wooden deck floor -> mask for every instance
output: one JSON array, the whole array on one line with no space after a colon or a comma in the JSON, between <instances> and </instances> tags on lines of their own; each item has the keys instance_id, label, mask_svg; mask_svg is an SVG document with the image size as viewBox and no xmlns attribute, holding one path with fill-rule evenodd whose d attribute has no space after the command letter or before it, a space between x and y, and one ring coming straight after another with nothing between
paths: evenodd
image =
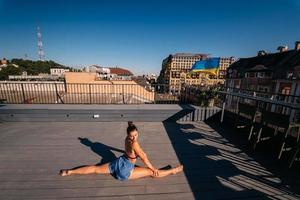
<instances>
[{"instance_id":1,"label":"wooden deck floor","mask_svg":"<svg viewBox=\"0 0 300 200\"><path fill-rule=\"evenodd\" d=\"M287 172L282 162L278 162L271 158L264 159L271 152L263 153L259 152L250 157L243 148L243 138L231 138L230 131L220 130L203 122L197 123L192 122L184 123L166 122L162 123L156 122L137 122L140 134L140 143L155 166L160 167L182 163L185 167L184 173L174 175L160 179L147 178L123 182L116 180L111 175L93 175L62 177L58 175L59 169L76 167L82 165L107 162L122 154L124 139L126 135L126 123L120 122L33 122L29 123L23 122L6 122L0 124L0 199L143 199L272 199L285 200L298 199L300 178L297 166Z\"/></svg>"}]
</instances>

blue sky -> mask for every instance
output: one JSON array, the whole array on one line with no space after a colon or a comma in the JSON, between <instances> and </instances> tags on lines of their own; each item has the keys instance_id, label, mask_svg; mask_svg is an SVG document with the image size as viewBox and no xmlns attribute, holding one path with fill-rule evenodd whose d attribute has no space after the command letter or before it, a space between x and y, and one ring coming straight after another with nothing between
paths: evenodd
<instances>
[{"instance_id":1,"label":"blue sky","mask_svg":"<svg viewBox=\"0 0 300 200\"><path fill-rule=\"evenodd\" d=\"M38 24L42 30L45 56L47 60L52 60L70 66L97 64L104 66L117 66L127 68L138 74L145 73L160 73L162 59L171 54L180 52L199 53L206 53L216 56L250 57L255 55L258 50L263 49L269 52L274 52L279 45L286 45L294 49L294 42L300 39L300 8L300 0L255 0L247 1L238 0L182 1L172 1L162 0L158 1L128 0L86 0L82 1L70 0L0 0L0 57L13 58L23 58L26 53L29 59L37 60L38 56L36 28Z\"/></svg>"}]
</instances>

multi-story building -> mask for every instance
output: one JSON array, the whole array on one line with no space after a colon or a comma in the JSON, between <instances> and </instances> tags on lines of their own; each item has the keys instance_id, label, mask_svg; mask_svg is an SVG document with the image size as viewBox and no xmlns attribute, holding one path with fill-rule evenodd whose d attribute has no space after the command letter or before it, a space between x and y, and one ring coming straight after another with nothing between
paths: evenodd
<instances>
[{"instance_id":1,"label":"multi-story building","mask_svg":"<svg viewBox=\"0 0 300 200\"><path fill-rule=\"evenodd\" d=\"M69 72L69 69L61 68L50 68L50 74L54 76L63 77L65 73L65 72Z\"/></svg>"},{"instance_id":2,"label":"multi-story building","mask_svg":"<svg viewBox=\"0 0 300 200\"><path fill-rule=\"evenodd\" d=\"M156 74L149 74L145 76L145 77L149 83L154 84L157 82L157 78Z\"/></svg>"},{"instance_id":3,"label":"multi-story building","mask_svg":"<svg viewBox=\"0 0 300 200\"><path fill-rule=\"evenodd\" d=\"M179 91L182 85L211 85L219 83L224 83L219 79L225 78L226 72L227 67L235 61L234 57L226 58L220 58L219 74L216 76L214 76L204 72L196 72L190 73L190 71L195 62L208 59L208 54L193 54L180 53L171 55L164 59L162 63L162 69L158 78L158 83L165 84L169 85L171 91L175 92L175 93Z\"/></svg>"},{"instance_id":4,"label":"multi-story building","mask_svg":"<svg viewBox=\"0 0 300 200\"><path fill-rule=\"evenodd\" d=\"M110 69L109 67L110 73L109 81L110 80L132 80L133 73L130 71L126 69L115 67L116 68L111 67Z\"/></svg>"},{"instance_id":5,"label":"multi-story building","mask_svg":"<svg viewBox=\"0 0 300 200\"><path fill-rule=\"evenodd\" d=\"M98 65L90 65L92 66L88 66L83 68L83 72L89 72L93 73L99 71L100 70L101 72L101 68L104 68Z\"/></svg>"},{"instance_id":6,"label":"multi-story building","mask_svg":"<svg viewBox=\"0 0 300 200\"><path fill-rule=\"evenodd\" d=\"M274 95L290 103L299 103L300 89L300 42L296 42L294 49L288 51L287 47L278 47L278 52L274 53L267 53L262 50L258 52L257 56L253 57L240 59L230 66L227 71L226 85L231 91L235 91L233 88L245 91L253 92L253 95L257 95L257 93L261 93L266 96L269 94L273 100ZM235 108L238 104L228 97L227 105L229 109ZM289 98L284 95L290 95L294 97Z\"/></svg>"},{"instance_id":7,"label":"multi-story building","mask_svg":"<svg viewBox=\"0 0 300 200\"><path fill-rule=\"evenodd\" d=\"M283 94L290 95L300 95L300 42L296 42L295 49L289 50L285 47L286 48L278 48L279 51L275 53L267 53L264 51L259 51L257 56L253 57L240 59L229 67L227 73L226 86L229 87L257 91Z\"/></svg>"},{"instance_id":8,"label":"multi-story building","mask_svg":"<svg viewBox=\"0 0 300 200\"><path fill-rule=\"evenodd\" d=\"M178 54L170 55L162 61L162 69L158 78L158 83L170 85L170 90L174 92L178 92L180 89L182 84L193 85L197 85L201 84L200 73L194 73L190 74L188 73L196 61L207 59L208 58L208 54L196 54L180 53L176 53Z\"/></svg>"},{"instance_id":9,"label":"multi-story building","mask_svg":"<svg viewBox=\"0 0 300 200\"><path fill-rule=\"evenodd\" d=\"M227 78L226 77L227 68L236 61L235 57L221 57L220 60L220 64L218 74L218 78L223 79Z\"/></svg>"},{"instance_id":10,"label":"multi-story building","mask_svg":"<svg viewBox=\"0 0 300 200\"><path fill-rule=\"evenodd\" d=\"M132 80L133 73L130 71L126 69L117 67L103 67L96 65L91 65L93 66L85 67L83 71L85 72L96 73L97 75L97 79L102 80Z\"/></svg>"}]
</instances>

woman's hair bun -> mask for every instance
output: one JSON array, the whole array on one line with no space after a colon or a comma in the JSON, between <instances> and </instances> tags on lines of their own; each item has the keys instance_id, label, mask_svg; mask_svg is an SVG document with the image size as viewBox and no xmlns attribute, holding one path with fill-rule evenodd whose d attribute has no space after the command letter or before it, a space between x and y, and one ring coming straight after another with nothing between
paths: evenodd
<instances>
[{"instance_id":1,"label":"woman's hair bun","mask_svg":"<svg viewBox=\"0 0 300 200\"><path fill-rule=\"evenodd\" d=\"M137 128L133 123L132 121L128 121L127 134L129 134L133 131L138 129Z\"/></svg>"},{"instance_id":2,"label":"woman's hair bun","mask_svg":"<svg viewBox=\"0 0 300 200\"><path fill-rule=\"evenodd\" d=\"M128 121L128 126L131 127L129 126L134 126L133 122L132 121Z\"/></svg>"}]
</instances>

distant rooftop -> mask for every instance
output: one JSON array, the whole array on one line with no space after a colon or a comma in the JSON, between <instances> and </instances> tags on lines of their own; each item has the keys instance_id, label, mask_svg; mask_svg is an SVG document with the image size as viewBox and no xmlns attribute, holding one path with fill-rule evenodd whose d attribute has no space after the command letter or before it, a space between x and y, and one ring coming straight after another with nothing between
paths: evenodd
<instances>
[{"instance_id":1,"label":"distant rooftop","mask_svg":"<svg viewBox=\"0 0 300 200\"><path fill-rule=\"evenodd\" d=\"M112 74L116 74L120 76L131 76L134 74L128 70L121 68L108 68L110 69L110 73Z\"/></svg>"},{"instance_id":2,"label":"distant rooftop","mask_svg":"<svg viewBox=\"0 0 300 200\"><path fill-rule=\"evenodd\" d=\"M230 66L229 68L238 70L240 74L244 74L247 71L256 66L262 66L266 69L272 70L277 78L285 78L287 70L288 71L293 71L295 68L300 66L300 51L298 50L291 50L287 51L274 53L271 53L257 56L248 58L242 58L237 61Z\"/></svg>"},{"instance_id":3,"label":"distant rooftop","mask_svg":"<svg viewBox=\"0 0 300 200\"><path fill-rule=\"evenodd\" d=\"M176 53L171 55L174 57L178 57L180 56L193 57L198 56L201 57L210 55L208 54L200 54L186 53Z\"/></svg>"}]
</instances>

